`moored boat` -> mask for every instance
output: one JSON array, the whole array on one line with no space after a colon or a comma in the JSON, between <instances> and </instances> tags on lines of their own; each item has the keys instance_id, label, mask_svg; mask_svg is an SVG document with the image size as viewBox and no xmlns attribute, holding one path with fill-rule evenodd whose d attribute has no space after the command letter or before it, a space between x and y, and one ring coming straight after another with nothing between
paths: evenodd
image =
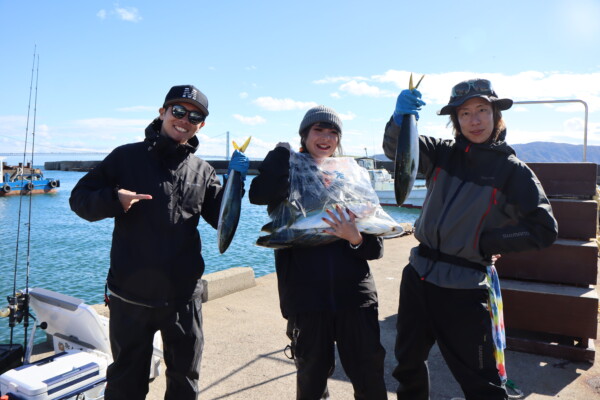
<instances>
[{"instance_id":1,"label":"moored boat","mask_svg":"<svg viewBox=\"0 0 600 400\"><path fill-rule=\"evenodd\" d=\"M375 159L368 157L356 158L357 163L363 167L368 171L371 183L377 194L381 205L386 206L397 206L395 197L394 184L394 180L389 172L383 168L375 168ZM416 181L409 195L400 207L413 208L422 208L426 193L426 186Z\"/></svg>"},{"instance_id":2,"label":"moored boat","mask_svg":"<svg viewBox=\"0 0 600 400\"><path fill-rule=\"evenodd\" d=\"M54 193L60 185L60 181L55 179L45 178L40 168L33 168L29 162L25 166L21 163L17 166L9 166L0 159L0 192L0 196L37 194Z\"/></svg>"}]
</instances>

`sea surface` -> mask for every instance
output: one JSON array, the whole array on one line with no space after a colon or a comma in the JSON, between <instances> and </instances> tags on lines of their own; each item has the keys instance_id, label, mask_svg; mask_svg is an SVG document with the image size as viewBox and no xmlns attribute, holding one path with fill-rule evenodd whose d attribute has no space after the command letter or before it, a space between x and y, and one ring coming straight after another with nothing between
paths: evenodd
<instances>
[{"instance_id":1,"label":"sea surface","mask_svg":"<svg viewBox=\"0 0 600 400\"><path fill-rule=\"evenodd\" d=\"M70 210L68 200L72 189L84 172L43 171L46 178L60 179L61 186L56 194L0 197L0 309L6 306L6 296L25 287L41 287L79 298L90 304L103 303L105 277L108 269L113 220L107 219L91 223L80 218ZM247 195L242 200L242 212L235 236L228 250L223 254L219 254L215 230L202 219L199 226L207 273L242 266L253 268L256 278L274 272L273 250L254 245L263 225L268 222L266 207L250 204ZM383 207L398 222L413 223L419 214L420 210L395 207ZM7 318L0 318L0 343L9 343L10 331ZM13 333L14 342L23 343L23 326L17 325ZM37 330L36 342L44 339L43 331ZM253 177L248 176L246 184L247 189ZM14 160L7 160L10 165L14 165Z\"/></svg>"}]
</instances>

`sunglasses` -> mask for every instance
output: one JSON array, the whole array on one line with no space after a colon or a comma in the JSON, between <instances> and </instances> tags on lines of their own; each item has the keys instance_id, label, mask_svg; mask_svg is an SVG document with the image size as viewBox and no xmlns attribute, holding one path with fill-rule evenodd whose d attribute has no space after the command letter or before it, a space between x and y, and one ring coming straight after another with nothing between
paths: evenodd
<instances>
[{"instance_id":1,"label":"sunglasses","mask_svg":"<svg viewBox=\"0 0 600 400\"><path fill-rule=\"evenodd\" d=\"M462 82L454 86L452 90L452 97L456 97L463 96L467 94L472 90L477 93L486 94L493 94L493 89L490 81L485 79L476 79L478 80L473 80Z\"/></svg>"},{"instance_id":2,"label":"sunglasses","mask_svg":"<svg viewBox=\"0 0 600 400\"><path fill-rule=\"evenodd\" d=\"M200 112L196 111L191 111L180 105L176 104L171 106L171 110L173 116L178 119L181 119L188 115L188 121L192 124L197 125L201 123L205 120L206 116Z\"/></svg>"}]
</instances>

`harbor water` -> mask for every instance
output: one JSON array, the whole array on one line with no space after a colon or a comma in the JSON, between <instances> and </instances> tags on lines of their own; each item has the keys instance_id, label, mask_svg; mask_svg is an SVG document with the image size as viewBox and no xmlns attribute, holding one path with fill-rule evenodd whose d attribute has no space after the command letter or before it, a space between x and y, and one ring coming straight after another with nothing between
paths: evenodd
<instances>
[{"instance_id":1,"label":"harbor water","mask_svg":"<svg viewBox=\"0 0 600 400\"><path fill-rule=\"evenodd\" d=\"M0 252L1 256L0 267L0 308L6 307L6 296L11 295L14 286L18 290L27 287L41 287L79 298L92 305L103 302L105 277L108 269L113 220L107 219L91 223L80 218L70 210L68 200L72 189L84 172L44 171L46 177L60 180L61 186L56 194L0 197ZM255 245L260 229L268 220L265 206L250 205L247 194L243 199L241 216L235 236L230 246L224 254L219 253L215 230L202 219L199 228L207 274L233 267L245 266L253 268L256 278L274 272L273 250ZM413 223L419 214L419 210L394 207L383 207L398 222ZM0 343L8 343L9 337L8 319L3 317L0 321ZM14 341L22 344L23 326L17 325L14 331ZM36 336L36 341L44 337L41 331ZM246 183L247 189L253 176L248 176ZM31 216L29 213L31 200Z\"/></svg>"}]
</instances>

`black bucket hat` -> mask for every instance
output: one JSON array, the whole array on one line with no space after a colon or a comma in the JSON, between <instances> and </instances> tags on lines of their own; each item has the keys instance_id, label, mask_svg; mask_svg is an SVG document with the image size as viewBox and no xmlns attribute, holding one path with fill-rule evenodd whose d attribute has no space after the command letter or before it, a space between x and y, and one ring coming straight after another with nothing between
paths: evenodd
<instances>
[{"instance_id":1,"label":"black bucket hat","mask_svg":"<svg viewBox=\"0 0 600 400\"><path fill-rule=\"evenodd\" d=\"M456 107L460 106L469 99L479 97L495 104L498 109L502 111L511 108L514 100L505 98L503 99L498 98L497 94L493 89L490 81L486 79L471 79L459 83L452 88L451 96L448 104L438 111L438 115L450 115Z\"/></svg>"}]
</instances>

